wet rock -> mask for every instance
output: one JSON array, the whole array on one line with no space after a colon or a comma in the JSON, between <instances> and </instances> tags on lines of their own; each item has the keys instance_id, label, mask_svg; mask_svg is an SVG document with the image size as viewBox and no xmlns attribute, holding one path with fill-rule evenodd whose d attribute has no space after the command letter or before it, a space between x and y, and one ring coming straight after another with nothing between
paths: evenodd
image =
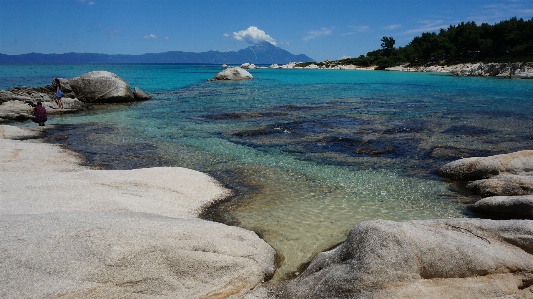
<instances>
[{"instance_id":1,"label":"wet rock","mask_svg":"<svg viewBox=\"0 0 533 299\"><path fill-rule=\"evenodd\" d=\"M353 227L344 243L332 250L318 254L303 273L292 281L273 288L272 292L276 298L457 298L485 298L509 296L521 293L523 289L529 287L533 278L533 220L516 220L502 221L471 219L448 219L404 222L397 222L381 220L367 221L357 224Z\"/></svg>"}]
</instances>

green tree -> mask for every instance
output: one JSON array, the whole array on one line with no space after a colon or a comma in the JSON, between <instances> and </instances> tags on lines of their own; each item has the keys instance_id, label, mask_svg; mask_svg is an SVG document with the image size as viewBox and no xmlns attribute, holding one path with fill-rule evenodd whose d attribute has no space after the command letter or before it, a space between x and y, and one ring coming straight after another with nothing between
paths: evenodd
<instances>
[{"instance_id":1,"label":"green tree","mask_svg":"<svg viewBox=\"0 0 533 299\"><path fill-rule=\"evenodd\" d=\"M393 53L394 49L395 41L393 38L394 37L386 37L384 36L381 40L381 46L383 54L383 56L388 57Z\"/></svg>"}]
</instances>

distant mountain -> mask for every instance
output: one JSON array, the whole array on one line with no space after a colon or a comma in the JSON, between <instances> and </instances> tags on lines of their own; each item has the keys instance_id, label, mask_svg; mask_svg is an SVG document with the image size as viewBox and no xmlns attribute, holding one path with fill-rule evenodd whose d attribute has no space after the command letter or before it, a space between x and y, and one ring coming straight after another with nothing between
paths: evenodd
<instances>
[{"instance_id":1,"label":"distant mountain","mask_svg":"<svg viewBox=\"0 0 533 299\"><path fill-rule=\"evenodd\" d=\"M238 51L223 52L211 51L198 53L192 52L172 51L160 53L151 53L139 55L114 55L90 53L41 54L39 53L32 53L17 55L12 55L0 54L0 63L55 63L59 64L80 63L105 64L116 63L183 63L216 64L240 64L244 63L265 64L286 64L290 62L310 62L315 60L303 54L295 55L287 51L275 46L268 42L262 42L258 44Z\"/></svg>"}]
</instances>

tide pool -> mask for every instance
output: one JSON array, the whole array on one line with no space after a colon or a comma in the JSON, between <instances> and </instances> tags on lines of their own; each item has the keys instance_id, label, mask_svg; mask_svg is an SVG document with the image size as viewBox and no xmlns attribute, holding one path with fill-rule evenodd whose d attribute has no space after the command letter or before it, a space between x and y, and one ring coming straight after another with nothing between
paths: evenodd
<instances>
[{"instance_id":1,"label":"tide pool","mask_svg":"<svg viewBox=\"0 0 533 299\"><path fill-rule=\"evenodd\" d=\"M255 80L242 82L209 82L221 67L207 65L0 65L0 89L6 89L17 85L38 86L49 84L54 77L71 78L93 70L106 70L117 74L129 83L153 95L153 100L129 104L101 105L77 114L50 117L47 124L58 124L60 129L50 131L49 139L85 154L87 165L112 169L163 166L180 166L209 173L234 190L234 196L206 213L206 217L255 231L277 250L281 263L273 279L288 278L316 254L342 241L353 224L370 219L410 220L417 219L476 217L467 208L477 197L438 177L435 170L446 163L463 157L491 155L532 148L533 142L533 80L452 77L445 74L334 70L283 70L259 69L250 71Z\"/></svg>"}]
</instances>

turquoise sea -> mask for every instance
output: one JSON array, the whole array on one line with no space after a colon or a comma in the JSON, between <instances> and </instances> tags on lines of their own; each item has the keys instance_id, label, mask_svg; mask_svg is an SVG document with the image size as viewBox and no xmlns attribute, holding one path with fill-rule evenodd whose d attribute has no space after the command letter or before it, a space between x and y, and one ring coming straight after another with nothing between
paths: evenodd
<instances>
[{"instance_id":1,"label":"turquoise sea","mask_svg":"<svg viewBox=\"0 0 533 299\"><path fill-rule=\"evenodd\" d=\"M519 80L450 76L446 74L334 70L262 69L250 70L255 80L243 82L209 82L221 68L217 65L0 65L0 90L18 86L40 86L49 84L54 77L72 78L93 70L105 70L115 73L131 84L153 95L152 100L130 104L101 105L80 113L51 116L47 124L59 125L49 130L47 139L82 153L90 166L111 169L163 166L181 166L208 173L236 192L234 196L206 212L204 217L255 231L278 251L279 267L273 279L288 278L316 254L342 242L354 223L370 219L402 220L462 217L480 217L470 212L469 205L478 198L463 187L439 178L435 171L446 163L463 157L492 155L533 148L533 80Z\"/></svg>"}]
</instances>

